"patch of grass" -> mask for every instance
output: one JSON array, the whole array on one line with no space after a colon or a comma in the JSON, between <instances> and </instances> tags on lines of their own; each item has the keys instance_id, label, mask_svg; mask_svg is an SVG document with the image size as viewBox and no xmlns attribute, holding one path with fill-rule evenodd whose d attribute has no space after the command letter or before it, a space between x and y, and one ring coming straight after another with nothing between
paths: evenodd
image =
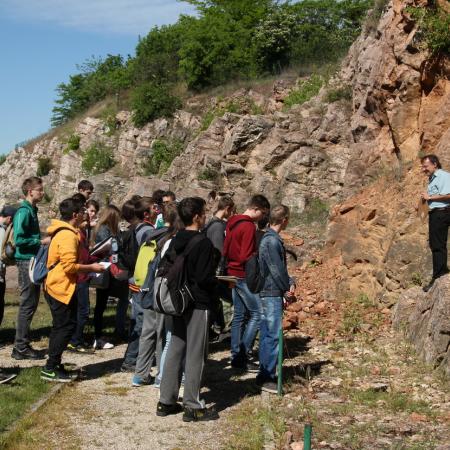
<instances>
[{"instance_id":1,"label":"patch of grass","mask_svg":"<svg viewBox=\"0 0 450 450\"><path fill-rule=\"evenodd\" d=\"M122 386L113 387L109 386L105 388L105 392L106 392L111 395L120 396L127 396L130 389L126 387L120 387Z\"/></svg>"},{"instance_id":2,"label":"patch of grass","mask_svg":"<svg viewBox=\"0 0 450 450\"><path fill-rule=\"evenodd\" d=\"M352 87L348 86L344 86L342 87L335 88L333 89L329 89L325 97L325 101L329 103L332 103L343 100L347 101L351 101L353 97Z\"/></svg>"},{"instance_id":3,"label":"patch of grass","mask_svg":"<svg viewBox=\"0 0 450 450\"><path fill-rule=\"evenodd\" d=\"M290 219L290 223L292 226L303 225L310 225L314 224L322 226L325 226L327 222L329 213L329 205L321 199L317 198L313 198L308 201L305 208L302 212L299 212L294 209L291 213Z\"/></svg>"},{"instance_id":4,"label":"patch of grass","mask_svg":"<svg viewBox=\"0 0 450 450\"><path fill-rule=\"evenodd\" d=\"M72 133L67 140L66 146L64 150L63 151L64 154L67 154L71 152L71 151L75 151L79 150L80 146L80 136L74 133Z\"/></svg>"},{"instance_id":5,"label":"patch of grass","mask_svg":"<svg viewBox=\"0 0 450 450\"><path fill-rule=\"evenodd\" d=\"M422 274L418 272L414 272L411 276L411 281L414 286L422 286L423 282L423 279Z\"/></svg>"},{"instance_id":6,"label":"patch of grass","mask_svg":"<svg viewBox=\"0 0 450 450\"><path fill-rule=\"evenodd\" d=\"M300 81L297 87L290 92L288 96L284 100L284 110L286 111L290 109L293 105L300 105L304 103L312 98L318 94L325 81L324 77L316 74L312 74L307 80Z\"/></svg>"},{"instance_id":7,"label":"patch of grass","mask_svg":"<svg viewBox=\"0 0 450 450\"><path fill-rule=\"evenodd\" d=\"M1 436L12 424L16 420L22 416L36 401L49 391L52 385L40 379L40 367L27 368L20 369L18 376L12 383L0 386L0 401L2 412L0 415L0 443L4 444L4 440Z\"/></svg>"},{"instance_id":8,"label":"patch of grass","mask_svg":"<svg viewBox=\"0 0 450 450\"><path fill-rule=\"evenodd\" d=\"M113 167L116 163L113 153L112 149L104 144L98 142L94 143L84 152L82 162L82 169L88 174L93 175L103 173L107 171Z\"/></svg>"},{"instance_id":9,"label":"patch of grass","mask_svg":"<svg viewBox=\"0 0 450 450\"><path fill-rule=\"evenodd\" d=\"M160 175L166 172L174 159L182 153L184 145L182 141L175 139L170 140L166 139L158 139L153 142L152 148L153 152L144 165L144 175Z\"/></svg>"},{"instance_id":10,"label":"patch of grass","mask_svg":"<svg viewBox=\"0 0 450 450\"><path fill-rule=\"evenodd\" d=\"M6 161L7 155L3 154L1 155L0 156L0 165L1 165Z\"/></svg>"},{"instance_id":11,"label":"patch of grass","mask_svg":"<svg viewBox=\"0 0 450 450\"><path fill-rule=\"evenodd\" d=\"M43 156L38 158L38 165L36 173L36 176L41 177L48 175L51 170L53 169L53 165L51 159L48 157Z\"/></svg>"},{"instance_id":12,"label":"patch of grass","mask_svg":"<svg viewBox=\"0 0 450 450\"><path fill-rule=\"evenodd\" d=\"M345 310L341 326L341 330L345 336L349 336L356 333L360 331L363 320L361 315L358 309L354 308L349 308Z\"/></svg>"},{"instance_id":13,"label":"patch of grass","mask_svg":"<svg viewBox=\"0 0 450 450\"><path fill-rule=\"evenodd\" d=\"M356 299L357 303L365 307L370 307L374 306L374 302L369 297L366 293L360 292L362 293L359 293Z\"/></svg>"},{"instance_id":14,"label":"patch of grass","mask_svg":"<svg viewBox=\"0 0 450 450\"><path fill-rule=\"evenodd\" d=\"M206 167L199 172L198 179L201 180L213 181L217 179L219 175L218 171L215 169L210 167Z\"/></svg>"}]
</instances>

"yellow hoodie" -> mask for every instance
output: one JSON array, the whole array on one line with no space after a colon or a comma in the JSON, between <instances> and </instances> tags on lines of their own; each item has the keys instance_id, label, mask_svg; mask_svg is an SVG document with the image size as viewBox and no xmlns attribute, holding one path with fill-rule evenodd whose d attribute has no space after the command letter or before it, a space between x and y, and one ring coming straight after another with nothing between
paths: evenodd
<instances>
[{"instance_id":1,"label":"yellow hoodie","mask_svg":"<svg viewBox=\"0 0 450 450\"><path fill-rule=\"evenodd\" d=\"M58 232L52 240L49 249L47 264L48 269L57 263L55 267L49 271L45 284L45 289L51 297L65 304L69 303L75 291L78 271L80 266L78 263L79 239L78 230L67 222L59 220L53 219L47 230L50 236L59 228L68 228Z\"/></svg>"}]
</instances>

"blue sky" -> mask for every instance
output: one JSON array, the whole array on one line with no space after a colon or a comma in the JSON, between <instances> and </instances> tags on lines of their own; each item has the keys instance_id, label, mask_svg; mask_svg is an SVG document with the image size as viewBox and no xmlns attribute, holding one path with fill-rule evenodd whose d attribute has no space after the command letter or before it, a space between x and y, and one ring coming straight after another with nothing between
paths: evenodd
<instances>
[{"instance_id":1,"label":"blue sky","mask_svg":"<svg viewBox=\"0 0 450 450\"><path fill-rule=\"evenodd\" d=\"M0 154L7 153L14 148L15 144L45 132L50 128L51 111L56 97L55 88L59 83L68 81L69 76L77 72L76 66L92 56L105 56L111 54L133 55L139 34L144 37L153 26L175 22L180 13L193 13L192 6L173 0L55 0L0 0L0 52L2 59L0 71Z\"/></svg>"}]
</instances>

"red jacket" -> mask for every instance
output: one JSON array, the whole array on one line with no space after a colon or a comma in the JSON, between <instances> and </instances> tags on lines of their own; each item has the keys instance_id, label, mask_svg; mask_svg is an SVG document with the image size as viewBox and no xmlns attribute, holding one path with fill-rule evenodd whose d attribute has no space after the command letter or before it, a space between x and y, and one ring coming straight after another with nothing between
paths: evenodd
<instances>
[{"instance_id":1,"label":"red jacket","mask_svg":"<svg viewBox=\"0 0 450 450\"><path fill-rule=\"evenodd\" d=\"M223 255L227 260L227 271L228 275L241 278L245 278L245 264L256 251L256 226L249 216L245 215L236 215L229 218L226 228L226 235L224 243Z\"/></svg>"}]
</instances>

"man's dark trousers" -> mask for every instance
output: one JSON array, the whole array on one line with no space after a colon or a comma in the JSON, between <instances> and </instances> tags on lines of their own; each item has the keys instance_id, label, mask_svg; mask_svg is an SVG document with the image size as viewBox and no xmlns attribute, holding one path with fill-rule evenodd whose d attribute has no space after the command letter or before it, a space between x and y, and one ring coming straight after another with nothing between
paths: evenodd
<instances>
[{"instance_id":1,"label":"man's dark trousers","mask_svg":"<svg viewBox=\"0 0 450 450\"><path fill-rule=\"evenodd\" d=\"M429 244L432 252L433 268L433 280L445 274L448 273L447 260L447 246L448 232L450 225L450 208L446 208L445 210L431 210L429 214Z\"/></svg>"},{"instance_id":2,"label":"man's dark trousers","mask_svg":"<svg viewBox=\"0 0 450 450\"><path fill-rule=\"evenodd\" d=\"M61 363L62 354L66 348L75 330L77 322L77 298L76 294L73 295L70 301L67 305L55 299L45 292L45 297L50 308L52 316L52 327L49 342L48 359L46 365L46 370L56 370Z\"/></svg>"}]
</instances>

